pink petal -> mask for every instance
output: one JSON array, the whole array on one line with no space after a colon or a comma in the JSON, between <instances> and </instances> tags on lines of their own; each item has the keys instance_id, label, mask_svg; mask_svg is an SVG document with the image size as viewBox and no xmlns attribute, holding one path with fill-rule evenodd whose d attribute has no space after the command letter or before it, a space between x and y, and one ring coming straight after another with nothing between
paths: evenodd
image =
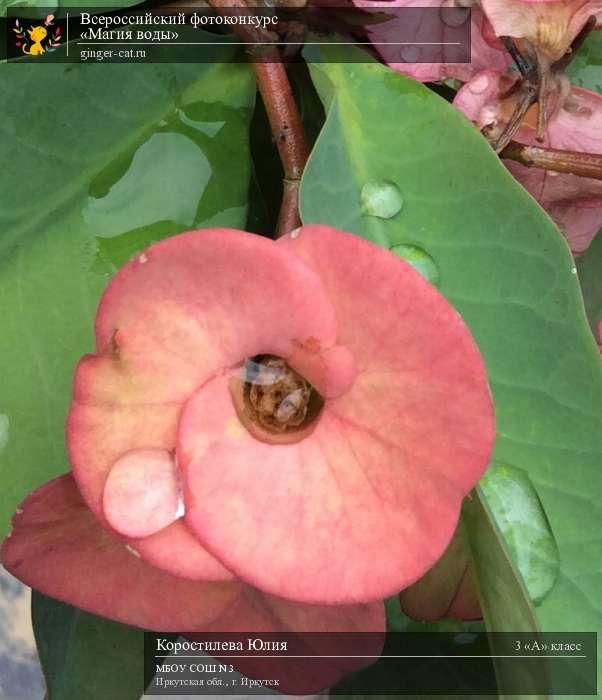
<instances>
[{"instance_id":1,"label":"pink petal","mask_svg":"<svg viewBox=\"0 0 602 700\"><path fill-rule=\"evenodd\" d=\"M29 495L21 505L13 519L13 531L1 546L2 563L11 573L31 587L53 597L94 613L129 624L164 631L192 630L211 624L239 596L240 584L193 582L177 578L145 563L123 544L100 526L83 501L71 475L63 475L44 485Z\"/></svg>"},{"instance_id":2,"label":"pink petal","mask_svg":"<svg viewBox=\"0 0 602 700\"><path fill-rule=\"evenodd\" d=\"M107 476L117 460L132 449L152 449L173 450L179 412L187 396L214 375L260 352L289 357L310 337L326 350L335 343L335 315L317 277L308 267L268 240L242 232L223 229L206 229L165 240L126 265L111 282L101 301L96 323L98 354L82 359L75 376L74 397L68 421L68 445L73 472L84 497L96 515L104 520L102 501ZM173 573L200 578L230 575L180 529L171 528L174 539L167 547L166 536L135 545L145 558ZM184 545L197 549L190 561L184 556ZM317 361L304 353L308 365Z\"/></svg>"},{"instance_id":3,"label":"pink petal","mask_svg":"<svg viewBox=\"0 0 602 700\"><path fill-rule=\"evenodd\" d=\"M310 602L337 603L379 599L414 582L441 556L456 527L461 500L486 469L494 439L493 409L480 354L460 316L431 285L398 258L363 240L324 226L310 225L279 241L278 246L300 256L319 275L335 308L339 324L338 343L353 353L358 373L352 387L338 398L328 400L312 434L295 444L277 445L256 441L241 424L232 403L227 375L206 383L191 397L182 414L178 439L178 459L182 472L187 510L186 522L209 551L240 577L273 594Z\"/></svg>"},{"instance_id":4,"label":"pink petal","mask_svg":"<svg viewBox=\"0 0 602 700\"><path fill-rule=\"evenodd\" d=\"M566 53L574 39L590 17L595 14L600 22L602 18L602 0L565 0L553 2L549 0L481 0L482 7L492 25L497 36L508 36L516 38L526 38L552 60L558 60Z\"/></svg>"},{"instance_id":5,"label":"pink petal","mask_svg":"<svg viewBox=\"0 0 602 700\"><path fill-rule=\"evenodd\" d=\"M195 582L175 577L147 564L100 526L81 498L71 475L64 475L42 486L27 497L13 518L13 532L3 543L0 556L2 563L12 574L39 591L93 613L143 628L166 632L326 632L384 632L384 612L382 603L352 606L322 607L303 605L267 596L237 582L221 583ZM291 692L315 692L334 683L344 673L364 665L363 659L350 667L349 661L312 662L310 675L304 665L271 665L269 669L281 674L281 685ZM377 655L382 645L380 633L371 637L368 653ZM243 660L234 662L242 671L253 672L255 661L246 667Z\"/></svg>"},{"instance_id":6,"label":"pink petal","mask_svg":"<svg viewBox=\"0 0 602 700\"><path fill-rule=\"evenodd\" d=\"M535 197L565 234L573 253L579 253L585 250L602 225L602 181L528 167L512 161L505 161L506 166L528 191ZM549 120L544 146L564 150L602 154L602 132L599 125L602 121L602 96L588 90L573 88L564 103ZM453 104L481 128L492 125L501 127L509 117L514 103L502 98L507 92L512 80L493 71L484 71L469 82L458 92ZM519 142L535 146L540 145L535 138L535 115L531 111L515 138Z\"/></svg>"},{"instance_id":7,"label":"pink petal","mask_svg":"<svg viewBox=\"0 0 602 700\"><path fill-rule=\"evenodd\" d=\"M490 29L486 18L478 7L471 7L471 63L446 63L444 59L437 63L408 63L410 54L408 49L387 46L378 42L398 41L399 30L392 21L388 27L377 27L370 31L371 40L377 44L376 49L389 66L422 82L438 81L453 78L463 81L469 80L475 73L488 67L503 71L510 65L511 59L500 43L493 36L486 37L486 31ZM396 7L440 7L446 4L439 0L395 0L385 3L368 0L353 0L356 6L368 9L379 7L387 8ZM449 41L453 39L445 31L438 36L434 36L433 27L425 25L413 27L412 36L416 36L416 41ZM408 17L400 13L398 22L403 22L407 27ZM402 55L405 60L401 62L398 54L399 50L407 52Z\"/></svg>"},{"instance_id":8,"label":"pink petal","mask_svg":"<svg viewBox=\"0 0 602 700\"><path fill-rule=\"evenodd\" d=\"M105 403L94 405L82 402L72 404L68 425L68 441L70 452L77 465L81 464L83 476L79 485L83 495L96 505L96 515L107 525L102 509L102 499L106 479L113 464L124 454L131 450L152 448L170 451L174 445L179 408L177 404L167 404L148 407L144 405L121 406L109 403L110 393L101 397ZM179 576L207 580L228 580L233 576L194 539L182 521L178 520L164 530L144 539L131 540L130 544L149 562ZM111 376L105 369L111 361L107 359L90 356L80 362L76 376L76 392L80 384L87 388L95 382L93 368L100 368L100 380L97 385L99 392L104 391L109 384L103 385L102 380Z\"/></svg>"}]
</instances>

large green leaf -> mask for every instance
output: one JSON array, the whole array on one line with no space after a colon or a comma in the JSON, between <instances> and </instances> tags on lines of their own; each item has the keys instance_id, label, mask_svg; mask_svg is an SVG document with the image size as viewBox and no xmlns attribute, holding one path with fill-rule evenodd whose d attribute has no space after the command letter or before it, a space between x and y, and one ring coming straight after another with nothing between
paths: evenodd
<instances>
[{"instance_id":1,"label":"large green leaf","mask_svg":"<svg viewBox=\"0 0 602 700\"><path fill-rule=\"evenodd\" d=\"M144 645L143 631L92 615L33 591L32 602L32 613L38 650L48 689L48 700L104 700L138 700L143 693L144 661L143 649Z\"/></svg>"},{"instance_id":2,"label":"large green leaf","mask_svg":"<svg viewBox=\"0 0 602 700\"><path fill-rule=\"evenodd\" d=\"M138 250L167 235L200 225L217 224L244 226L250 169L248 129L254 98L254 82L247 64L163 65L0 65L0 91L3 96L0 151L5 168L0 196L0 388L0 538L5 534L13 508L33 488L67 468L63 434L74 366L80 355L93 349L92 326L98 298L112 272Z\"/></svg>"},{"instance_id":3,"label":"large green leaf","mask_svg":"<svg viewBox=\"0 0 602 700\"><path fill-rule=\"evenodd\" d=\"M513 562L513 558L480 489L476 488L464 502L460 525L462 537L466 539L474 580L478 589L480 603L488 628L501 632L520 632L537 634L539 626L526 589ZM464 622L457 620L445 620L435 623L421 623L411 620L401 612L398 595L386 601L388 632L420 632L457 633L455 654L465 654L465 642L472 632L478 633L483 631L481 622ZM531 700L542 700L548 697L543 691L545 684L536 686L531 668L522 666L514 661L509 663L497 658L494 662L498 683L505 687L514 683L520 678L520 686L534 691ZM381 663L382 670L378 667L371 667L355 676L341 681L340 686L348 693L359 687L363 688L370 687L370 679L388 673ZM457 668L452 660L440 659L439 666L441 675L453 678ZM398 679L389 672L385 679L380 679L380 685L394 692L397 682L404 684L407 680L405 676ZM507 639L500 645L494 638L490 643L492 655L507 653L508 645ZM418 662L413 670L420 684L421 669ZM353 697L357 700L366 696L358 694ZM482 696L463 696L477 699ZM421 696L430 699L438 696ZM515 695L518 700L524 696Z\"/></svg>"},{"instance_id":4,"label":"large green leaf","mask_svg":"<svg viewBox=\"0 0 602 700\"><path fill-rule=\"evenodd\" d=\"M462 524L472 555L473 568L483 617L489 630L508 633L535 633L540 629L525 586L516 569L509 551L493 516L487 505L481 489L477 488L463 504ZM515 686L525 691L518 695L511 695L517 700L528 697L532 700L544 699L548 697L541 684L542 679L537 677L532 668L514 660L509 662L497 657L494 661L499 687L504 688ZM506 640L500 644L493 638L491 651L494 656L508 653ZM508 697L505 693L499 697Z\"/></svg>"},{"instance_id":5,"label":"large green leaf","mask_svg":"<svg viewBox=\"0 0 602 700\"><path fill-rule=\"evenodd\" d=\"M535 604L539 604L554 586L557 578L559 567L558 547L551 530L537 493L527 474L524 470L494 463L490 465L486 474L480 482L480 488L488 505L487 516L490 513L505 542L509 556L521 575L524 582L524 589Z\"/></svg>"},{"instance_id":6,"label":"large green leaf","mask_svg":"<svg viewBox=\"0 0 602 700\"><path fill-rule=\"evenodd\" d=\"M525 470L536 487L558 545L561 568L554 588L537 610L544 631L602 629L600 549L602 430L602 380L600 359L585 318L574 263L564 239L543 211L508 173L475 128L458 112L423 86L376 63L346 63L350 49L328 47L321 56L332 62L311 64L312 75L328 112L326 124L307 165L301 192L303 220L334 224L387 246L413 245L427 253L439 270L439 289L456 305L471 328L485 357L496 404L498 432L495 460L506 465ZM386 206L367 199L378 185ZM397 194L397 214L391 203L391 191Z\"/></svg>"}]
</instances>

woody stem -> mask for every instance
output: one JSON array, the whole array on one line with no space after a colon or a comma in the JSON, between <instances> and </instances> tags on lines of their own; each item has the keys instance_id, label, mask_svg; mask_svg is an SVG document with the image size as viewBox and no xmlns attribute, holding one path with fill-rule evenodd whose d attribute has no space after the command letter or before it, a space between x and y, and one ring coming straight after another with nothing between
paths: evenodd
<instances>
[{"instance_id":1,"label":"woody stem","mask_svg":"<svg viewBox=\"0 0 602 700\"><path fill-rule=\"evenodd\" d=\"M299 185L309 151L300 114L294 99L289 80L276 43L279 39L278 35L264 28L249 24L233 24L239 37L250 44L248 49L256 79L259 92L265 106L273 137L277 147L284 172L283 194L277 226L276 235L281 236L300 226L299 201ZM252 14L252 10L247 5L245 0L208 0L215 11L224 15L239 14Z\"/></svg>"},{"instance_id":2,"label":"woody stem","mask_svg":"<svg viewBox=\"0 0 602 700\"><path fill-rule=\"evenodd\" d=\"M584 177L602 180L602 154L591 154L522 144L512 140L500 153L501 157L513 160L526 166Z\"/></svg>"}]
</instances>

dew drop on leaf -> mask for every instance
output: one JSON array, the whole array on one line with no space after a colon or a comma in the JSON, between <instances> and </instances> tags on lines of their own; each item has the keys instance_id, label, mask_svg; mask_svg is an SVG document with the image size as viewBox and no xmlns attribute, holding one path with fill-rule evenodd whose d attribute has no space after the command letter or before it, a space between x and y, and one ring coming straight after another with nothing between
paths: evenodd
<instances>
[{"instance_id":1,"label":"dew drop on leaf","mask_svg":"<svg viewBox=\"0 0 602 700\"><path fill-rule=\"evenodd\" d=\"M540 604L555 584L559 570L559 554L558 547L540 499L534 486L526 471L515 467L493 463L479 484L480 485L497 524L503 536L514 563L521 575L530 596L535 604Z\"/></svg>"},{"instance_id":2,"label":"dew drop on leaf","mask_svg":"<svg viewBox=\"0 0 602 700\"><path fill-rule=\"evenodd\" d=\"M365 183L361 190L360 199L361 210L364 215L373 216L380 218L387 219L391 218L400 212L403 206L404 200L400 190L393 182L382 180L384 181L372 181Z\"/></svg>"},{"instance_id":3,"label":"dew drop on leaf","mask_svg":"<svg viewBox=\"0 0 602 700\"><path fill-rule=\"evenodd\" d=\"M438 286L440 279L439 269L432 257L423 249L417 246L409 244L400 244L392 247L391 251L406 261L418 272L433 285Z\"/></svg>"}]
</instances>

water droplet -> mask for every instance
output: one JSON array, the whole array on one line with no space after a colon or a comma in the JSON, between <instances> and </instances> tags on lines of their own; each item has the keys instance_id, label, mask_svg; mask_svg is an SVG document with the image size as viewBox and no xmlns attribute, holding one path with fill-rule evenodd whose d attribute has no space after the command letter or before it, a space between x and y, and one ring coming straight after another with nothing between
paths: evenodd
<instances>
[{"instance_id":1,"label":"water droplet","mask_svg":"<svg viewBox=\"0 0 602 700\"><path fill-rule=\"evenodd\" d=\"M407 46L400 49L399 53L401 61L408 63L413 63L417 62L420 56L420 51L418 47L414 46Z\"/></svg>"},{"instance_id":2,"label":"water droplet","mask_svg":"<svg viewBox=\"0 0 602 700\"><path fill-rule=\"evenodd\" d=\"M301 227L299 227L290 232L290 236L293 240L294 239L298 238L301 233Z\"/></svg>"},{"instance_id":3,"label":"water droplet","mask_svg":"<svg viewBox=\"0 0 602 700\"><path fill-rule=\"evenodd\" d=\"M421 248L417 246L409 244L399 244L391 248L391 251L409 263L418 272L433 285L438 286L440 281L440 276L439 269L432 257Z\"/></svg>"},{"instance_id":4,"label":"water droplet","mask_svg":"<svg viewBox=\"0 0 602 700\"><path fill-rule=\"evenodd\" d=\"M539 604L553 587L559 573L559 551L548 520L534 485L525 471L511 466L493 463L489 468L480 484L496 522L503 536L514 563L521 575L531 598L535 604Z\"/></svg>"},{"instance_id":5,"label":"water droplet","mask_svg":"<svg viewBox=\"0 0 602 700\"><path fill-rule=\"evenodd\" d=\"M143 253L139 256L138 260L140 264L145 264L148 260L148 256L144 253Z\"/></svg>"},{"instance_id":6,"label":"water droplet","mask_svg":"<svg viewBox=\"0 0 602 700\"><path fill-rule=\"evenodd\" d=\"M472 81L470 85L470 89L473 94L480 94L486 91L490 84L490 78L486 75L482 75L477 77Z\"/></svg>"},{"instance_id":7,"label":"water droplet","mask_svg":"<svg viewBox=\"0 0 602 700\"><path fill-rule=\"evenodd\" d=\"M470 18L470 9L457 6L455 0L444 0L443 4L440 8L439 12L442 22L446 25L452 28L456 28L461 26L467 22Z\"/></svg>"},{"instance_id":8,"label":"water droplet","mask_svg":"<svg viewBox=\"0 0 602 700\"><path fill-rule=\"evenodd\" d=\"M0 452L4 450L8 444L9 434L9 420L8 416L4 414L0 414Z\"/></svg>"},{"instance_id":9,"label":"water droplet","mask_svg":"<svg viewBox=\"0 0 602 700\"><path fill-rule=\"evenodd\" d=\"M365 215L386 219L390 219L400 212L404 204L404 200L400 190L393 182L384 180L368 182L362 187L360 198L361 211Z\"/></svg>"},{"instance_id":10,"label":"water droplet","mask_svg":"<svg viewBox=\"0 0 602 700\"><path fill-rule=\"evenodd\" d=\"M24 512L22 508L18 507L16 510L16 514L19 515L20 515Z\"/></svg>"},{"instance_id":11,"label":"water droplet","mask_svg":"<svg viewBox=\"0 0 602 700\"><path fill-rule=\"evenodd\" d=\"M571 269L571 273L576 275L577 273L577 269L574 265Z\"/></svg>"}]
</instances>

